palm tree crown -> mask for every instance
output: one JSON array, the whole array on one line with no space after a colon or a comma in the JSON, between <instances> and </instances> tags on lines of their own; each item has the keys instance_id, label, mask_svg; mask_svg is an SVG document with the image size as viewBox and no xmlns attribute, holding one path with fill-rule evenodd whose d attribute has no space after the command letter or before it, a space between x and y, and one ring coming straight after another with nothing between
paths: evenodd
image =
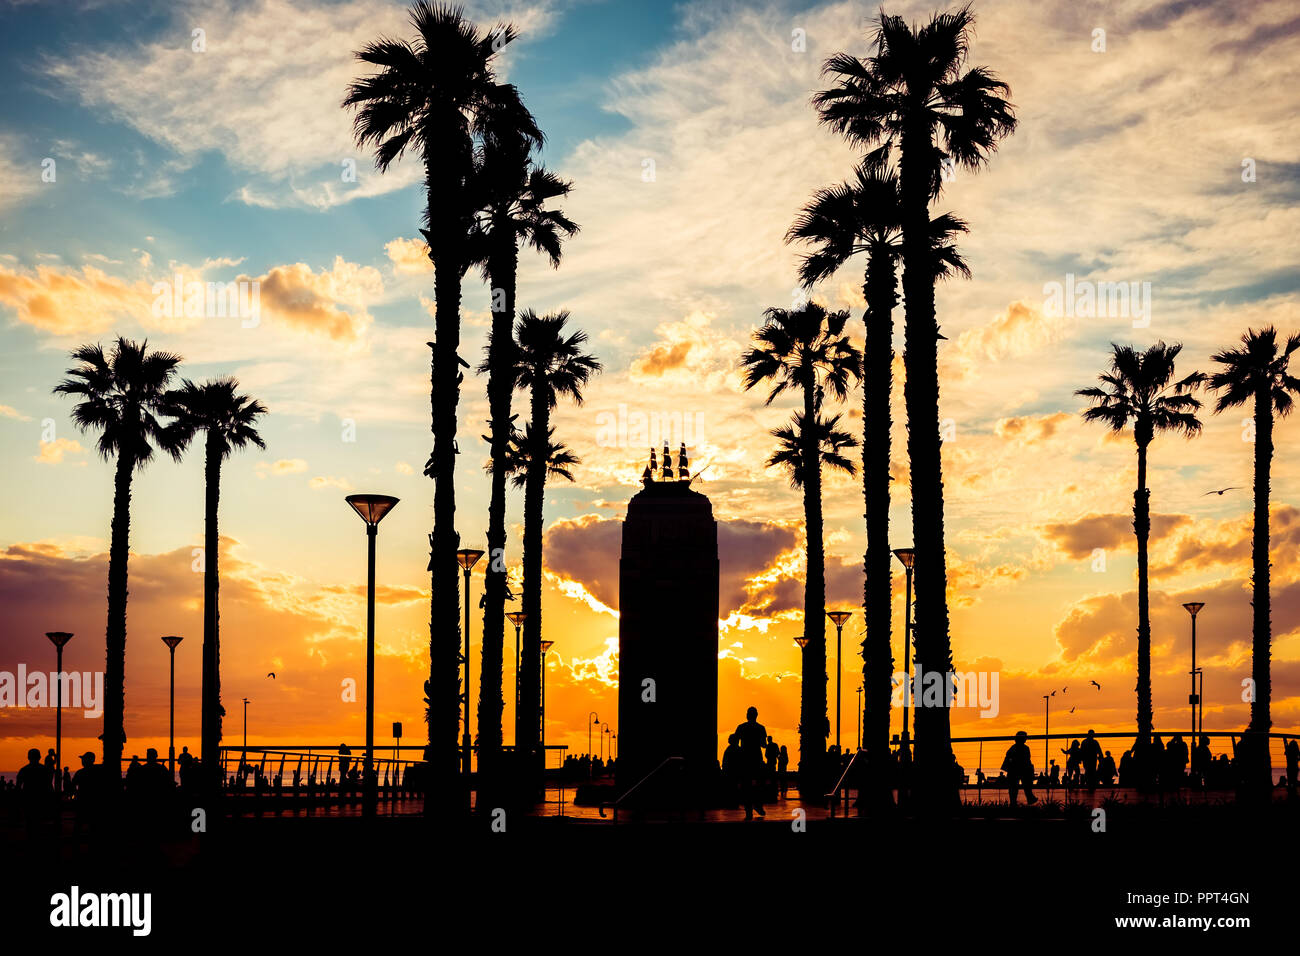
<instances>
[{"instance_id":1,"label":"palm tree crown","mask_svg":"<svg viewBox=\"0 0 1300 956\"><path fill-rule=\"evenodd\" d=\"M843 331L849 316L848 311L828 312L821 304L810 301L800 309L790 310L773 307L764 311L766 323L753 334L756 344L743 355L740 366L745 370L744 385L746 391L766 381L772 384L765 404L769 404L788 389L802 389L813 395L814 410L820 407L823 394L828 389L837 400L846 399L852 378L857 377L860 366L860 356Z\"/></svg>"},{"instance_id":2,"label":"palm tree crown","mask_svg":"<svg viewBox=\"0 0 1300 956\"><path fill-rule=\"evenodd\" d=\"M1111 371L1098 376L1105 388L1094 387L1077 390L1076 395L1093 399L1093 404L1082 413L1086 421L1103 423L1118 433L1132 422L1136 442L1145 448L1157 433L1166 431L1181 433L1189 437L1198 434L1202 426L1195 414L1202 404L1191 392L1205 379L1199 372L1174 382L1175 360L1182 347L1158 342L1141 353L1132 347L1112 344Z\"/></svg>"},{"instance_id":3,"label":"palm tree crown","mask_svg":"<svg viewBox=\"0 0 1300 956\"><path fill-rule=\"evenodd\" d=\"M222 461L235 451L252 445L265 450L265 442L255 428L257 418L268 411L263 404L246 395L237 394L238 382L232 377L222 377L198 384L185 379L180 389L169 391L164 405L177 420L170 426L171 433L183 446L188 444L199 430L205 432L212 448Z\"/></svg>"},{"instance_id":4,"label":"palm tree crown","mask_svg":"<svg viewBox=\"0 0 1300 956\"><path fill-rule=\"evenodd\" d=\"M1218 392L1215 409L1216 413L1240 406L1262 394L1267 394L1273 410L1281 417L1287 416L1294 407L1293 394L1300 393L1300 380L1288 373L1291 355L1300 347L1300 334L1292 334L1279 351L1276 328L1269 327L1259 331L1251 330L1242 335L1242 347L1221 351L1211 357L1224 368L1210 374L1207 379L1208 386Z\"/></svg>"},{"instance_id":5,"label":"palm tree crown","mask_svg":"<svg viewBox=\"0 0 1300 956\"><path fill-rule=\"evenodd\" d=\"M804 415L797 412L790 423L772 430L771 434L778 439L778 449L767 461L768 466L781 466L788 474L792 488L802 489L809 470L805 464L804 446L810 439L818 450L821 464L852 475L856 472L854 462L840 453L841 449L857 447L859 443L855 437L840 428L841 415L837 414L828 418L819 416L810 430L809 438L805 438Z\"/></svg>"},{"instance_id":6,"label":"palm tree crown","mask_svg":"<svg viewBox=\"0 0 1300 956\"><path fill-rule=\"evenodd\" d=\"M55 387L54 393L77 396L83 399L73 408L73 421L81 431L98 430L97 449L105 460L121 454L138 469L152 460L156 446L178 459L183 449L167 425L159 420L168 385L181 359L173 353L147 349L147 341L138 343L119 337L108 355L100 344L82 346L71 353L80 365L67 371L68 378Z\"/></svg>"},{"instance_id":7,"label":"palm tree crown","mask_svg":"<svg viewBox=\"0 0 1300 956\"><path fill-rule=\"evenodd\" d=\"M567 336L563 333L571 314L566 310L540 316L530 309L521 314L516 327L516 386L521 389L536 392L535 386L540 386L548 409L555 408L561 395L580 405L583 400L582 390L593 375L601 371L601 363L594 357L581 351L589 338L583 330L577 330Z\"/></svg>"}]
</instances>

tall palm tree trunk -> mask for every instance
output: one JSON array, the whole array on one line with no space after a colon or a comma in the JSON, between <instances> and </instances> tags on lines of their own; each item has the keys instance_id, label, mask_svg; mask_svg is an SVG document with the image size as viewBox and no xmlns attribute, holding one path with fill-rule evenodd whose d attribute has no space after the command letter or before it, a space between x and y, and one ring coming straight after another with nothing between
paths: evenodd
<instances>
[{"instance_id":1,"label":"tall palm tree trunk","mask_svg":"<svg viewBox=\"0 0 1300 956\"><path fill-rule=\"evenodd\" d=\"M125 657L131 487L135 462L131 454L123 450L119 452L115 473L108 581L108 609L106 635L105 696L103 707L103 760L113 789L120 787L124 729L124 665Z\"/></svg>"},{"instance_id":2,"label":"tall palm tree trunk","mask_svg":"<svg viewBox=\"0 0 1300 956\"><path fill-rule=\"evenodd\" d=\"M803 489L806 535L806 562L803 669L803 709L800 728L800 770L804 783L822 786L827 732L827 659L825 633L825 583L821 492L820 445L816 431L817 387L810 370L804 386L803 451L804 480Z\"/></svg>"},{"instance_id":3,"label":"tall palm tree trunk","mask_svg":"<svg viewBox=\"0 0 1300 956\"><path fill-rule=\"evenodd\" d=\"M1252 558L1253 620L1252 675L1254 690L1250 711L1250 730L1258 735L1267 734L1271 728L1270 704L1271 700L1270 660L1271 624L1269 545L1269 511L1271 460L1273 455L1272 395L1266 383L1256 391L1254 415L1255 419ZM1272 784L1268 742L1267 737L1255 737L1247 765L1248 783L1263 788Z\"/></svg>"},{"instance_id":4,"label":"tall palm tree trunk","mask_svg":"<svg viewBox=\"0 0 1300 956\"><path fill-rule=\"evenodd\" d=\"M219 633L219 549L218 516L220 493L221 452L215 433L208 431L205 443L205 492L204 585L201 711L201 754L205 779L209 782L218 781L221 775L219 752L222 736Z\"/></svg>"},{"instance_id":5,"label":"tall palm tree trunk","mask_svg":"<svg viewBox=\"0 0 1300 956\"><path fill-rule=\"evenodd\" d=\"M905 319L905 398L911 478L913 538L917 554L915 576L917 600L913 631L917 678L930 673L948 675L952 669L948 607L946 597L946 565L937 354L938 331L934 300L935 271L929 234L929 197L933 150L931 130L905 131L900 172L904 212L903 242ZM915 713L915 757L913 768L921 800L936 807L950 805L959 799L952 765L949 696L946 692L938 706L926 706L919 681Z\"/></svg>"},{"instance_id":6,"label":"tall palm tree trunk","mask_svg":"<svg viewBox=\"0 0 1300 956\"><path fill-rule=\"evenodd\" d=\"M460 540L455 528L455 489L454 485L456 418L459 395L459 315L461 270L451 257L443 254L435 260L435 341L432 347L431 415L434 445L425 473L435 481L433 531L431 537L430 671L429 690L429 739L432 750L433 774L426 789L426 815L456 806L460 727L460 669L461 643L459 583L460 571L455 554Z\"/></svg>"},{"instance_id":7,"label":"tall palm tree trunk","mask_svg":"<svg viewBox=\"0 0 1300 956\"><path fill-rule=\"evenodd\" d=\"M889 762L889 737L893 663L891 639L891 555L889 544L892 360L892 311L897 299L895 271L893 257L881 252L868 262L863 289L867 308L864 318L866 336L863 357L863 481L867 541L864 562L863 606L867 633L862 643L864 710L862 733L873 790L882 791L887 778L883 772Z\"/></svg>"},{"instance_id":8,"label":"tall palm tree trunk","mask_svg":"<svg viewBox=\"0 0 1300 956\"><path fill-rule=\"evenodd\" d=\"M525 774L530 777L544 767L545 754L539 750L541 740L540 683L542 679L541 643L542 543L547 450L550 409L546 398L547 388L545 381L535 381L532 386L530 430L533 442L527 467L525 489L523 612L525 616L521 652L519 705L516 721L517 747L525 764Z\"/></svg>"},{"instance_id":9,"label":"tall palm tree trunk","mask_svg":"<svg viewBox=\"0 0 1300 956\"><path fill-rule=\"evenodd\" d=\"M493 312L488 351L489 378L487 387L490 413L490 450L492 465L487 542L489 563L485 572L485 589L478 725L480 765L489 774L494 772L502 743L504 616L507 587L507 576L504 555L506 543L506 461L511 429L511 401L514 384L514 360L513 327L515 304L517 253L512 241L509 250L488 265L492 289L502 288L505 300L502 309Z\"/></svg>"},{"instance_id":10,"label":"tall palm tree trunk","mask_svg":"<svg viewBox=\"0 0 1300 956\"><path fill-rule=\"evenodd\" d=\"M1149 744L1153 727L1150 648L1151 640L1148 577L1148 544L1150 527L1149 506L1149 490L1146 486L1148 443L1138 437L1138 477L1134 497L1134 528L1137 540L1138 594L1139 624L1137 638L1137 710L1138 744L1143 750Z\"/></svg>"}]
</instances>

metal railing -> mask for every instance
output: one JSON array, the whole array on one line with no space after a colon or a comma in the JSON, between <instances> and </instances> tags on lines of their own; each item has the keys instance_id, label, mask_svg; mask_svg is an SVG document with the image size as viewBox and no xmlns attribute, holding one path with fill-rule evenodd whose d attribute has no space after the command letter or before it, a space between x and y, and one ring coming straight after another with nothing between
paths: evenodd
<instances>
[{"instance_id":1,"label":"metal railing","mask_svg":"<svg viewBox=\"0 0 1300 956\"><path fill-rule=\"evenodd\" d=\"M679 756L671 756L666 758L649 773L643 777L613 802L613 822L617 824L619 809L628 798L640 788L663 771L669 765L681 765L685 763L684 758Z\"/></svg>"}]
</instances>

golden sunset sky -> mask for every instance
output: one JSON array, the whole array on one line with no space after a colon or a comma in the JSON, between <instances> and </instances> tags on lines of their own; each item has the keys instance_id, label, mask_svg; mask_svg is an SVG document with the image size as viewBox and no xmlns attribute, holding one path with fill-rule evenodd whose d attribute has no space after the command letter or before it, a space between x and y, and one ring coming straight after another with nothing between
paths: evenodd
<instances>
[{"instance_id":1,"label":"golden sunset sky","mask_svg":"<svg viewBox=\"0 0 1300 956\"><path fill-rule=\"evenodd\" d=\"M71 403L51 394L77 345L124 335L183 354L186 378L231 374L271 409L261 430L269 449L238 454L226 465L222 493L221 641L227 743L240 742L240 698L249 696L249 744L358 744L364 737L364 704L341 699L344 680L365 684L365 532L343 495L376 491L403 499L380 528L376 728L403 721L408 744L423 741L422 681L428 676L428 546L434 485L419 474L430 451L428 381L434 281L419 240L419 163L378 175L353 145L341 98L357 68L349 54L372 38L406 32L403 4L378 0L90 5L74 18L59 4L0 4L7 95L0 125L0 488L0 671L54 668L46 630L72 630L67 669L102 670L112 469L70 422ZM979 175L958 171L936 204L971 223L962 247L975 278L940 286L942 416L952 424L944 455L953 647L958 669L999 672L999 715L954 710L955 734L1041 731L1043 695L1057 689L1053 729L1128 730L1135 716L1134 443L1081 422L1075 389L1093 384L1112 343L1183 342L1179 373L1205 369L1250 326L1300 330L1300 279L1293 261L1300 218L1294 5L1284 2L1076 3L982 2L972 57L1010 83L1021 127ZM619 521L648 457L645 445L609 440L601 424L620 413L679 416L719 524L722 573L719 724L723 739L752 703L772 734L796 753L804 544L800 495L765 461L793 403L743 391L736 364L765 307L792 304L798 253L782 236L812 191L850 176L855 153L819 125L809 103L824 58L840 49L864 56L874 4L538 3L470 4L481 25L508 17L523 35L503 53L503 66L548 134L545 163L576 184L564 210L582 226L558 271L523 253L519 306L569 310L605 367L580 406L559 408L556 435L582 457L574 485L550 484L546 509L547 742L585 752L589 710L616 728ZM1188 724L1189 600L1206 601L1197 630L1207 730L1240 730L1248 719L1240 684L1250 673L1249 559L1252 451L1238 410L1218 417L1205 408L1199 439L1159 437L1151 448L1153 680L1157 730L1177 733ZM167 752L167 654L160 635L184 635L177 656L177 745L197 750L202 575L193 570L203 531L202 460L197 450L180 465L159 459L136 478L132 516L125 753ZM1273 719L1276 730L1300 729L1300 485L1295 453L1300 420L1279 424L1273 474ZM837 475L825 484L828 606L860 606L864 532L861 480ZM458 525L465 545L483 547L487 516L485 376L467 375L461 396ZM259 279L261 323L153 315L155 282ZM1051 314L1047 285L1075 280L1150 283L1150 319ZM893 542L912 543L901 382L902 307L896 313ZM28 746L53 746L53 711L0 710L0 768L15 769ZM471 273L464 285L462 355L476 365L489 327L488 289ZM852 263L814 295L853 314L849 330L861 344L861 263ZM844 735L853 745L861 613L845 628ZM64 756L98 748L100 721L64 714ZM523 492L511 490L509 563L519 563ZM895 581L895 657L902 661L902 570ZM923 21L936 6L908 1L885 8ZM861 391L842 410L859 428ZM476 610L472 685L479 688Z\"/></svg>"}]
</instances>

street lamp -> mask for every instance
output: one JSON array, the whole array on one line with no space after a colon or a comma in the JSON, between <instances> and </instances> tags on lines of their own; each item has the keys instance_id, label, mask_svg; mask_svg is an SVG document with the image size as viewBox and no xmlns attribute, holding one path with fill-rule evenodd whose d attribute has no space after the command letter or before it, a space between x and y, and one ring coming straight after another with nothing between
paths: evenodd
<instances>
[{"instance_id":1,"label":"street lamp","mask_svg":"<svg viewBox=\"0 0 1300 956\"><path fill-rule=\"evenodd\" d=\"M861 751L861 738L863 718L862 707L862 702L863 686L860 685L856 692L858 697L857 722L857 749Z\"/></svg>"},{"instance_id":2,"label":"street lamp","mask_svg":"<svg viewBox=\"0 0 1300 956\"><path fill-rule=\"evenodd\" d=\"M515 713L518 713L520 687L519 675L520 667L520 640L521 628L527 617L527 612L522 611L508 612L505 617L513 624L516 632L516 664L514 676L515 689L514 702Z\"/></svg>"},{"instance_id":3,"label":"street lamp","mask_svg":"<svg viewBox=\"0 0 1300 956\"><path fill-rule=\"evenodd\" d=\"M1205 602L1188 602L1181 605L1187 610L1191 617L1191 669L1190 673L1192 684L1189 702L1192 712L1192 748L1197 745L1198 721L1197 717L1200 704L1200 695L1197 691L1196 640L1196 621L1198 612L1205 606Z\"/></svg>"},{"instance_id":4,"label":"street lamp","mask_svg":"<svg viewBox=\"0 0 1300 956\"><path fill-rule=\"evenodd\" d=\"M464 728L462 762L464 774L468 783L471 770L471 747L470 724L471 697L470 692L470 577L471 569L484 554L483 550L471 549L461 549L456 552L457 561L464 573L465 608L464 651L463 657L465 674L463 683L464 719Z\"/></svg>"},{"instance_id":5,"label":"street lamp","mask_svg":"<svg viewBox=\"0 0 1300 956\"><path fill-rule=\"evenodd\" d=\"M546 668L545 659L550 648L554 645L554 641L542 640L540 644L541 683L540 688L540 704L539 715L540 725L539 730L541 749L542 769L545 770L546 755L545 734L545 680ZM543 790L545 785L543 779Z\"/></svg>"},{"instance_id":6,"label":"street lamp","mask_svg":"<svg viewBox=\"0 0 1300 956\"><path fill-rule=\"evenodd\" d=\"M608 733L608 725L602 722L601 727L601 746L602 744L601 757L602 761L606 760L607 753L605 745L606 741L606 736Z\"/></svg>"},{"instance_id":7,"label":"street lamp","mask_svg":"<svg viewBox=\"0 0 1300 956\"><path fill-rule=\"evenodd\" d=\"M175 777L174 724L174 695L175 673L174 663L176 646L183 640L182 636L162 636L162 641L169 647L170 667L169 715L169 772Z\"/></svg>"},{"instance_id":8,"label":"street lamp","mask_svg":"<svg viewBox=\"0 0 1300 956\"><path fill-rule=\"evenodd\" d=\"M56 793L61 793L62 766L61 755L61 722L62 690L64 682L62 678L63 669L62 664L63 648L74 635L69 632L46 632L47 637L56 649L56 672L57 676L56 705L56 763L54 787Z\"/></svg>"},{"instance_id":9,"label":"street lamp","mask_svg":"<svg viewBox=\"0 0 1300 956\"><path fill-rule=\"evenodd\" d=\"M594 775L594 763L591 758L591 726L601 724L597 712L589 712L588 717L594 718L588 726L588 749L587 753L589 769L589 779Z\"/></svg>"},{"instance_id":10,"label":"street lamp","mask_svg":"<svg viewBox=\"0 0 1300 956\"><path fill-rule=\"evenodd\" d=\"M904 655L905 675L903 706L902 746L907 748L909 737L908 731L909 709L912 700L911 679L911 659L912 583L915 558L915 549L910 548L894 549L893 553L904 567L906 583L905 616L905 651Z\"/></svg>"},{"instance_id":11,"label":"street lamp","mask_svg":"<svg viewBox=\"0 0 1300 956\"><path fill-rule=\"evenodd\" d=\"M250 700L246 697L242 699L243 707L243 751L241 755L240 766L240 776L242 781L244 777L244 772L247 765L247 710Z\"/></svg>"},{"instance_id":12,"label":"street lamp","mask_svg":"<svg viewBox=\"0 0 1300 956\"><path fill-rule=\"evenodd\" d=\"M380 521L400 501L396 497L383 495L361 494L346 496L345 500L366 523L368 543L367 634L366 719L365 794L363 805L363 816L374 816L377 801L373 768L374 730L374 669L375 563L377 528Z\"/></svg>"},{"instance_id":13,"label":"street lamp","mask_svg":"<svg viewBox=\"0 0 1300 956\"><path fill-rule=\"evenodd\" d=\"M835 625L837 629L837 665L836 698L837 707L836 718L836 743L837 751L842 755L840 735L841 714L842 710L841 699L842 677L842 627L853 615L852 610L834 610L827 612L827 616Z\"/></svg>"}]
</instances>

